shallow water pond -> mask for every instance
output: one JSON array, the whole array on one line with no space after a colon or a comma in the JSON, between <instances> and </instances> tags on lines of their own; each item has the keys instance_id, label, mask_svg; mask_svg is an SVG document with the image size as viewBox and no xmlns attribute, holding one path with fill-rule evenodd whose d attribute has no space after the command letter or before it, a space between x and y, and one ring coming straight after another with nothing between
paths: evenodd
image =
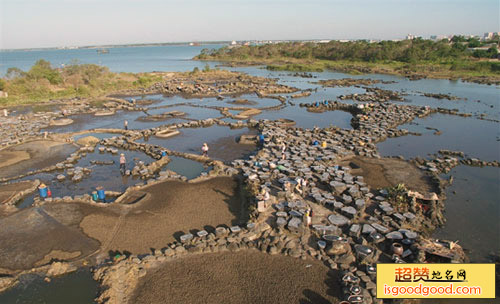
<instances>
[{"instance_id":1,"label":"shallow water pond","mask_svg":"<svg viewBox=\"0 0 500 304\"><path fill-rule=\"evenodd\" d=\"M211 166L206 166L201 163L188 159L180 157L174 156L170 156L171 160L166 167L168 169L188 178L189 179L193 179L200 176L204 172L208 172L211 170Z\"/></svg>"},{"instance_id":2,"label":"shallow water pond","mask_svg":"<svg viewBox=\"0 0 500 304\"><path fill-rule=\"evenodd\" d=\"M473 118L465 118L457 116L441 114L434 114L428 117L419 118L408 124L402 125L398 128L415 132L422 133L422 136L406 136L394 138L389 138L377 145L381 155L386 156L394 156L401 155L407 158L412 158L418 156L424 157L430 154L436 153L441 149L455 150L462 151L470 157L475 157L487 161L500 160L500 143L497 138L500 138L500 124L495 122L480 120ZM437 136L435 129L439 130L441 134ZM433 129L425 129L429 127Z\"/></svg>"},{"instance_id":3,"label":"shallow water pond","mask_svg":"<svg viewBox=\"0 0 500 304\"><path fill-rule=\"evenodd\" d=\"M500 237L499 233L500 229L499 217L500 213L500 205L498 200L500 196L500 168L491 167L477 168L479 167L459 166L450 171L445 177L452 175L454 178L452 185L446 189L447 199L445 203L445 216L447 220L445 226L435 231L432 237L453 240L458 240L462 247L468 250L468 254L472 262L484 262L488 261L488 254L500 252Z\"/></svg>"},{"instance_id":4,"label":"shallow water pond","mask_svg":"<svg viewBox=\"0 0 500 304\"><path fill-rule=\"evenodd\" d=\"M149 144L156 145L175 151L196 154L201 154L201 147L205 142L208 143L210 150L208 155L212 158L222 160L231 160L244 157L247 154L255 149L255 147L248 147L248 145L241 145L236 143L236 139L243 134L256 134L256 131L247 128L237 129L231 129L228 127L214 125L206 128L183 128L178 130L182 133L173 137L164 139L153 136L147 139L142 139L138 142L144 142Z\"/></svg>"},{"instance_id":5,"label":"shallow water pond","mask_svg":"<svg viewBox=\"0 0 500 304\"><path fill-rule=\"evenodd\" d=\"M265 119L276 120L282 118L293 119L296 123L295 127L312 129L314 127L318 127L323 128L333 126L340 127L346 129L352 129L351 123L352 116L350 113L342 111L328 111L321 113L308 112L305 108L301 108L298 106L287 106L279 110L272 110L264 111L260 114L252 118L257 119Z\"/></svg>"},{"instance_id":6,"label":"shallow water pond","mask_svg":"<svg viewBox=\"0 0 500 304\"><path fill-rule=\"evenodd\" d=\"M85 304L97 303L93 300L97 296L98 288L98 283L92 279L92 275L89 269L84 268L77 271L60 277L52 278L50 283L45 282L41 276L35 275L26 275L21 277L19 284L3 293L0 293L0 303L7 304Z\"/></svg>"}]
</instances>

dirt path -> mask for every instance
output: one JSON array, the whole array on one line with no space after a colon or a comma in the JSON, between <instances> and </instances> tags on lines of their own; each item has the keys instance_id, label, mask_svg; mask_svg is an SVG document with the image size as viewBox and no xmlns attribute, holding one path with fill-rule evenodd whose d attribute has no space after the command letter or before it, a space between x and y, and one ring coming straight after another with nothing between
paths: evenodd
<instances>
[{"instance_id":1,"label":"dirt path","mask_svg":"<svg viewBox=\"0 0 500 304\"><path fill-rule=\"evenodd\" d=\"M166 263L156 271L144 277L130 303L256 303L286 303L317 304L338 303L338 298L340 291L339 281L336 272L330 270L320 262L315 260L302 260L280 255L273 256L253 250L248 250L235 253L221 253L197 255L192 255Z\"/></svg>"}]
</instances>

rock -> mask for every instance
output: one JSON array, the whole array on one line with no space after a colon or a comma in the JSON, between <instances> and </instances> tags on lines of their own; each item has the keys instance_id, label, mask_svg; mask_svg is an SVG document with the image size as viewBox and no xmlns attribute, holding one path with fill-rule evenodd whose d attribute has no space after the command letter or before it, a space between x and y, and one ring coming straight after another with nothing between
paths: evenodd
<instances>
[{"instance_id":1,"label":"rock","mask_svg":"<svg viewBox=\"0 0 500 304\"><path fill-rule=\"evenodd\" d=\"M365 234L370 234L376 231L375 227L374 229L370 224L363 224L362 233Z\"/></svg>"},{"instance_id":2,"label":"rock","mask_svg":"<svg viewBox=\"0 0 500 304\"><path fill-rule=\"evenodd\" d=\"M292 231L297 231L300 227L302 223L302 220L300 218L296 217L292 217L288 223L288 229Z\"/></svg>"},{"instance_id":3,"label":"rock","mask_svg":"<svg viewBox=\"0 0 500 304\"><path fill-rule=\"evenodd\" d=\"M350 245L346 242L342 241L334 241L330 247L326 250L326 253L329 255L341 255L347 253L351 251Z\"/></svg>"},{"instance_id":4,"label":"rock","mask_svg":"<svg viewBox=\"0 0 500 304\"><path fill-rule=\"evenodd\" d=\"M355 202L356 208L358 209L362 209L365 205L365 200L363 199L357 199Z\"/></svg>"},{"instance_id":5,"label":"rock","mask_svg":"<svg viewBox=\"0 0 500 304\"><path fill-rule=\"evenodd\" d=\"M328 216L328 221L329 219L330 223L336 226L342 226L347 224L350 222L349 219L341 215L335 214L331 214L333 215Z\"/></svg>"},{"instance_id":6,"label":"rock","mask_svg":"<svg viewBox=\"0 0 500 304\"><path fill-rule=\"evenodd\" d=\"M350 218L354 218L356 216L357 212L357 211L354 207L350 206L346 206L346 207L341 208L341 212L346 215L346 216Z\"/></svg>"},{"instance_id":7,"label":"rock","mask_svg":"<svg viewBox=\"0 0 500 304\"><path fill-rule=\"evenodd\" d=\"M344 192L347 188L347 185L344 183L336 181L332 181L331 183L330 181L330 185L335 192L335 193L340 194Z\"/></svg>"},{"instance_id":8,"label":"rock","mask_svg":"<svg viewBox=\"0 0 500 304\"><path fill-rule=\"evenodd\" d=\"M403 239L403 235L399 232L398 231L395 231L388 233L384 236L388 239L394 240L398 240Z\"/></svg>"},{"instance_id":9,"label":"rock","mask_svg":"<svg viewBox=\"0 0 500 304\"><path fill-rule=\"evenodd\" d=\"M349 234L350 236L355 237L359 237L361 230L361 229L360 225L356 224L354 224L350 227Z\"/></svg>"},{"instance_id":10,"label":"rock","mask_svg":"<svg viewBox=\"0 0 500 304\"><path fill-rule=\"evenodd\" d=\"M226 228L222 227L217 227L216 230L216 236L219 237L226 235L228 233Z\"/></svg>"},{"instance_id":11,"label":"rock","mask_svg":"<svg viewBox=\"0 0 500 304\"><path fill-rule=\"evenodd\" d=\"M388 233L389 231L389 229L388 228L381 225L377 223L372 223L371 226L380 232L383 233Z\"/></svg>"},{"instance_id":12,"label":"rock","mask_svg":"<svg viewBox=\"0 0 500 304\"><path fill-rule=\"evenodd\" d=\"M286 219L282 217L278 217L276 220L276 224L280 227L282 227L286 225L287 223Z\"/></svg>"},{"instance_id":13,"label":"rock","mask_svg":"<svg viewBox=\"0 0 500 304\"><path fill-rule=\"evenodd\" d=\"M238 226L234 226L230 227L231 232L236 234L237 233L241 232L241 228Z\"/></svg>"},{"instance_id":14,"label":"rock","mask_svg":"<svg viewBox=\"0 0 500 304\"><path fill-rule=\"evenodd\" d=\"M180 240L182 243L186 243L192 240L194 236L192 235L194 234L189 233L187 234L183 234L185 235L180 236Z\"/></svg>"},{"instance_id":15,"label":"rock","mask_svg":"<svg viewBox=\"0 0 500 304\"><path fill-rule=\"evenodd\" d=\"M77 267L69 263L63 262L53 262L47 272L47 276L49 276L49 277L62 275L67 273L72 272L77 270Z\"/></svg>"},{"instance_id":16,"label":"rock","mask_svg":"<svg viewBox=\"0 0 500 304\"><path fill-rule=\"evenodd\" d=\"M81 146L96 146L100 141L101 140L96 137L92 136L87 136L77 140L76 143Z\"/></svg>"},{"instance_id":17,"label":"rock","mask_svg":"<svg viewBox=\"0 0 500 304\"><path fill-rule=\"evenodd\" d=\"M335 261L340 264L348 265L356 261L356 259L354 255L350 253L347 253L337 258Z\"/></svg>"}]
</instances>

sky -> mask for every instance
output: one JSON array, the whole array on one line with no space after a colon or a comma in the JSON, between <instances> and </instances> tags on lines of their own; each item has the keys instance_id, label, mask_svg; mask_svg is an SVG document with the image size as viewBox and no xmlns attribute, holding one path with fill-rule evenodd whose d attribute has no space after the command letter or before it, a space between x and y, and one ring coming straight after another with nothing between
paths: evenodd
<instances>
[{"instance_id":1,"label":"sky","mask_svg":"<svg viewBox=\"0 0 500 304\"><path fill-rule=\"evenodd\" d=\"M486 32L500 31L500 0L290 0L82 0L0 0L0 49L6 49L115 44L198 41L338 39L400 39L411 33L425 38L432 35L467 34L481 35Z\"/></svg>"}]
</instances>

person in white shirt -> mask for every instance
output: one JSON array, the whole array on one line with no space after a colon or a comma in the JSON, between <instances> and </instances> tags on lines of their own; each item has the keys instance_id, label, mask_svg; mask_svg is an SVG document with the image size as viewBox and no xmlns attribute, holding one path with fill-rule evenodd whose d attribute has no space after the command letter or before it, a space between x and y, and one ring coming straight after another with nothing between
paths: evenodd
<instances>
[{"instance_id":1,"label":"person in white shirt","mask_svg":"<svg viewBox=\"0 0 500 304\"><path fill-rule=\"evenodd\" d=\"M204 143L201 149L202 150L202 154L204 157L208 157L208 152L209 148L207 144L208 143Z\"/></svg>"}]
</instances>

